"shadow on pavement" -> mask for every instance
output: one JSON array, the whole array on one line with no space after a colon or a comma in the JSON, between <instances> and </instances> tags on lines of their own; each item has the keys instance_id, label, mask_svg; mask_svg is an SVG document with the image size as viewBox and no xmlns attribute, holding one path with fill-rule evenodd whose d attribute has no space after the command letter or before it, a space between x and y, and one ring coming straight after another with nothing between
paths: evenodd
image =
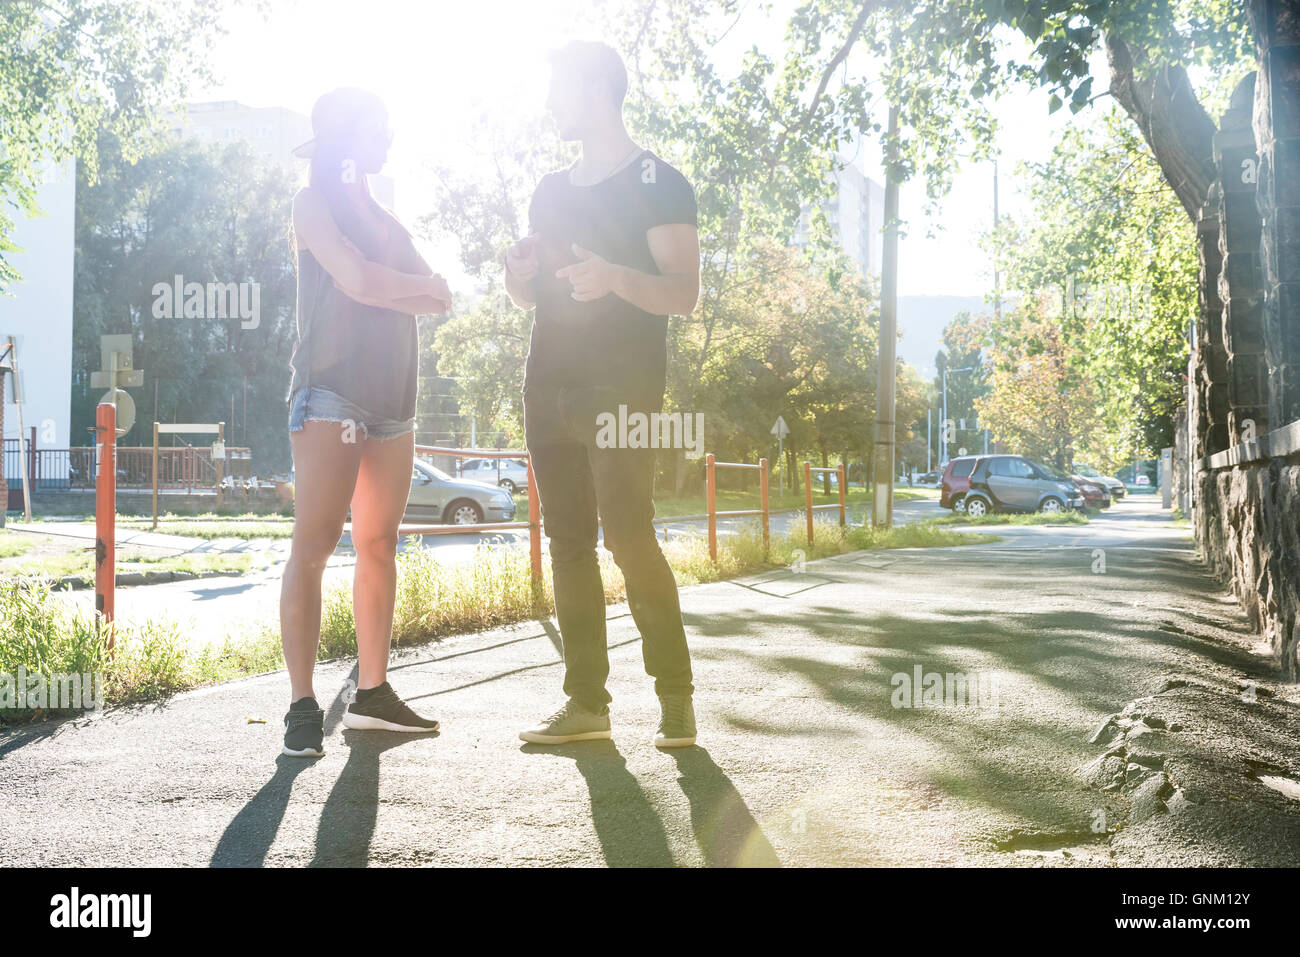
<instances>
[{"instance_id":1,"label":"shadow on pavement","mask_svg":"<svg viewBox=\"0 0 1300 957\"><path fill-rule=\"evenodd\" d=\"M288 805L294 781L301 772L315 764L315 760L279 755L276 760L276 771L257 793L233 818L219 840L209 863L210 867L258 867L263 865Z\"/></svg>"},{"instance_id":2,"label":"shadow on pavement","mask_svg":"<svg viewBox=\"0 0 1300 957\"><path fill-rule=\"evenodd\" d=\"M550 754L572 760L585 780L590 796L593 823L607 864L614 867L672 867L674 862L663 823L633 774L627 770L626 761L612 740L599 740L557 746L521 745L521 751L528 754Z\"/></svg>"},{"instance_id":3,"label":"shadow on pavement","mask_svg":"<svg viewBox=\"0 0 1300 957\"><path fill-rule=\"evenodd\" d=\"M690 804L692 829L707 864L714 867L781 867L779 859L732 782L702 747L694 746L669 752L678 766L680 785Z\"/></svg>"},{"instance_id":4,"label":"shadow on pavement","mask_svg":"<svg viewBox=\"0 0 1300 957\"><path fill-rule=\"evenodd\" d=\"M378 814L380 757L384 752L400 745L431 736L437 737L438 733L419 734L381 731L359 731L348 729L341 735L348 750L348 758L323 806L317 832L315 855L309 865L313 867L363 867L367 865Z\"/></svg>"}]
</instances>

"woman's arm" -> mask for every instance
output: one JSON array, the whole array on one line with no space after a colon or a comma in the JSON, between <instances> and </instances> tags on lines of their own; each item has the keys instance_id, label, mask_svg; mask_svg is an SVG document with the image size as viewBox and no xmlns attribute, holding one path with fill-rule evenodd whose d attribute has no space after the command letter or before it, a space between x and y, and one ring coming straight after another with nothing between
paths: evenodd
<instances>
[{"instance_id":1,"label":"woman's arm","mask_svg":"<svg viewBox=\"0 0 1300 957\"><path fill-rule=\"evenodd\" d=\"M351 296L375 300L388 301L427 297L441 301L441 296L447 293L445 282L439 277L401 272L368 260L343 235L334 220L323 197L311 188L304 188L295 195L293 203L293 224L298 243L309 250L342 291Z\"/></svg>"}]
</instances>

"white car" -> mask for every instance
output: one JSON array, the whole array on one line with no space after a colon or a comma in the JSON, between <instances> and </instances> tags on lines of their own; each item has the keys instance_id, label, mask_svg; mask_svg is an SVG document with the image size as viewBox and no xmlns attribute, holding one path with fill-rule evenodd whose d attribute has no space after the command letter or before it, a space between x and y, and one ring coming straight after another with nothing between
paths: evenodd
<instances>
[{"instance_id":1,"label":"white car","mask_svg":"<svg viewBox=\"0 0 1300 957\"><path fill-rule=\"evenodd\" d=\"M460 469L460 478L496 485L506 489L512 494L527 488L527 466L524 461L514 459L477 458L464 460Z\"/></svg>"}]
</instances>

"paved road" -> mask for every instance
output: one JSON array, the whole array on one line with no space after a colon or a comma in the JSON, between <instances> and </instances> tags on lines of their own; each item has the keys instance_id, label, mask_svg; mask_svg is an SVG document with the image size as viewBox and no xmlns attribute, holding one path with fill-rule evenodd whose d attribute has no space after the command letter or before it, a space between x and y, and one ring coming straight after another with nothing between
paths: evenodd
<instances>
[{"instance_id":1,"label":"paved road","mask_svg":"<svg viewBox=\"0 0 1300 957\"><path fill-rule=\"evenodd\" d=\"M314 763L277 757L286 686L282 673L209 688L159 704L0 734L0 865L456 864L463 865L933 865L1300 864L1300 768L1293 748L1300 725L1296 688L1269 682L1267 665L1237 606L1202 571L1188 535L1140 503L1130 503L1086 527L1009 529L998 545L858 553L747 579L684 589L681 596L696 667L700 746L667 755L650 746L656 707L626 607L610 608L614 741L545 749L519 743L516 731L556 706L562 669L555 630L547 621L453 640L398 654L391 677L398 690L444 721L441 735L416 737L344 731L339 724L349 660L322 665L317 688L327 710L327 755ZM895 687L916 671L995 680L996 697L894 708Z\"/></svg>"}]
</instances>

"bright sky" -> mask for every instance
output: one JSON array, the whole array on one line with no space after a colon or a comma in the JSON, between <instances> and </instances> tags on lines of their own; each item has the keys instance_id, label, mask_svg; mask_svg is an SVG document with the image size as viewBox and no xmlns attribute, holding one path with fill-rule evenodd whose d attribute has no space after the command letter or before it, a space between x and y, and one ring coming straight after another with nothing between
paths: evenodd
<instances>
[{"instance_id":1,"label":"bright sky","mask_svg":"<svg viewBox=\"0 0 1300 957\"><path fill-rule=\"evenodd\" d=\"M387 170L397 184L397 212L408 221L429 208L426 167L471 162L466 136L477 116L489 111L505 119L543 114L546 78L545 52L571 38L593 36L593 29L583 17L584 0L480 0L474 3L430 3L419 0L370 0L364 5L338 0L276 0L266 17L244 8L226 16L228 34L211 52L216 85L194 93L195 100L232 99L257 107L282 106L308 115L318 94L339 85L357 85L374 91L387 102L395 135ZM982 295L991 289L991 272L976 239L992 223L992 165L966 164L935 223L919 218L924 197L920 186L903 185L900 205L910 233L900 246L900 295ZM1014 213L1020 206L1011 173L1019 159L1044 159L1068 109L1049 119L1045 93L1025 90L1000 102L1001 208ZM770 23L759 22L755 4L746 34L729 37L720 59L766 36L779 40L785 19L774 13ZM446 248L430 261L450 278L460 273ZM878 163L868 154L864 163L868 175L883 183ZM930 240L924 233L939 226L943 230Z\"/></svg>"}]
</instances>

